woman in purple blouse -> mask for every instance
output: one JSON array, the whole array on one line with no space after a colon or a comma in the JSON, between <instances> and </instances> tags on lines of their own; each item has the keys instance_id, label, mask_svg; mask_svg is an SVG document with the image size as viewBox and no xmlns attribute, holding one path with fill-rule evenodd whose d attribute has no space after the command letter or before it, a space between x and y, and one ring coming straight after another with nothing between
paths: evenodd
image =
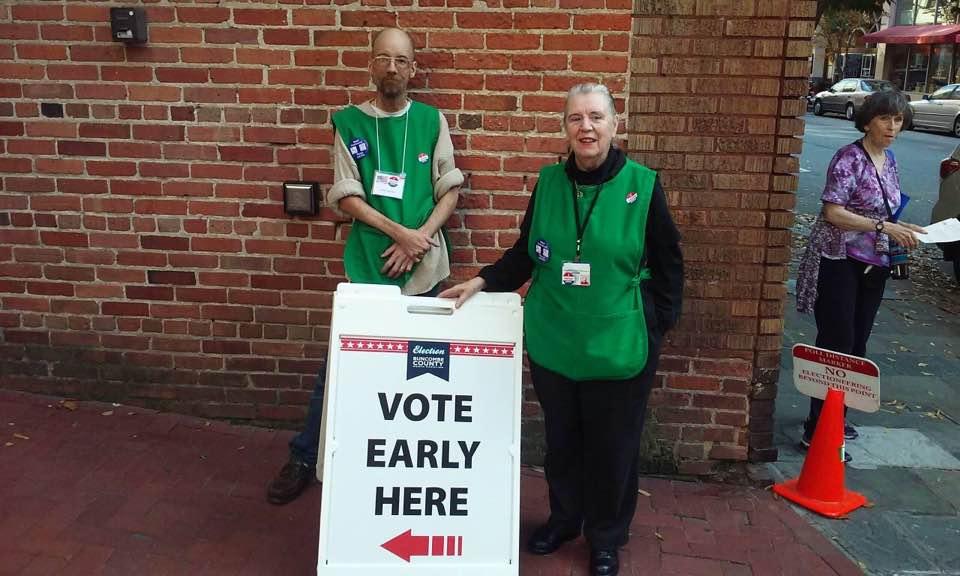
<instances>
[{"instance_id":1,"label":"woman in purple blouse","mask_svg":"<svg viewBox=\"0 0 960 576\"><path fill-rule=\"evenodd\" d=\"M919 244L915 233L925 233L921 227L895 220L902 201L897 164L890 146L912 113L907 101L899 91L878 92L867 98L856 117L856 127L865 137L838 150L830 164L822 197L823 207L812 229L806 251L800 263L797 286L797 307L800 312L814 314L817 326L816 346L834 351L863 357L890 271L889 249L891 240L909 250ZM822 400L811 398L810 413L804 425L803 446L809 446L823 404ZM852 426L844 425L844 435L849 441L859 436Z\"/></svg>"}]
</instances>

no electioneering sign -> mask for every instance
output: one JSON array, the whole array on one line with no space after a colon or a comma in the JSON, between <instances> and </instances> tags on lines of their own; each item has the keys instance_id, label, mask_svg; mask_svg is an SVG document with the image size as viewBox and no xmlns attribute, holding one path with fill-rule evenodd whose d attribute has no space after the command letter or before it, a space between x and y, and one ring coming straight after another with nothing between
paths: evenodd
<instances>
[{"instance_id":1,"label":"no electioneering sign","mask_svg":"<svg viewBox=\"0 0 960 576\"><path fill-rule=\"evenodd\" d=\"M479 294L453 313L451 301L400 296L395 287L342 284L335 295L328 366L322 499L318 574L371 575L411 574L518 575L520 386L522 339L522 312L516 294Z\"/></svg>"},{"instance_id":2,"label":"no electioneering sign","mask_svg":"<svg viewBox=\"0 0 960 576\"><path fill-rule=\"evenodd\" d=\"M876 412L879 408L879 368L872 361L862 358L802 344L795 344L793 348L794 380L795 385L800 392L812 397L824 399L830 387L844 392L844 402L848 407L867 412Z\"/></svg>"}]
</instances>

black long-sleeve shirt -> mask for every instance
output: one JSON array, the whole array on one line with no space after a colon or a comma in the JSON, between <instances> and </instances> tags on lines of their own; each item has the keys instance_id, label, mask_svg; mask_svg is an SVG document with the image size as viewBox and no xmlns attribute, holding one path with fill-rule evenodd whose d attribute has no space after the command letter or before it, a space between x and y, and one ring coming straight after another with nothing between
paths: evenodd
<instances>
[{"instance_id":1,"label":"black long-sleeve shirt","mask_svg":"<svg viewBox=\"0 0 960 576\"><path fill-rule=\"evenodd\" d=\"M655 182L648 212L647 220L644 257L653 277L644 283L642 287L648 322L655 321L660 336L676 324L680 316L684 278L683 273L683 259L680 247L680 235L669 212L664 192L658 178ZM529 236L537 193L536 187L531 195L520 229L520 236L515 243L497 262L482 269L479 274L486 282L485 290L491 292L506 292L516 290L531 278L534 265L528 254ZM566 161L565 170L570 179L581 185L595 185L614 179L626 163L626 155L619 148L612 148L602 166L586 173L577 168L572 156Z\"/></svg>"}]
</instances>

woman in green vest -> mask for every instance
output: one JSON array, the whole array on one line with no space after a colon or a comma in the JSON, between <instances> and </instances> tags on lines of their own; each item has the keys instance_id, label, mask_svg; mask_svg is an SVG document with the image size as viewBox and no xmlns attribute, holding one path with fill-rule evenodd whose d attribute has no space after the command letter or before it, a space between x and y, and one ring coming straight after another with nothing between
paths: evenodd
<instances>
[{"instance_id":1,"label":"woman in green vest","mask_svg":"<svg viewBox=\"0 0 960 576\"><path fill-rule=\"evenodd\" d=\"M531 279L524 306L525 339L533 384L543 410L547 445L545 469L550 495L551 518L528 539L528 550L535 554L548 554L583 533L591 546L590 567L592 575L607 576L619 573L618 549L626 543L637 499L638 452L645 413L663 334L675 324L680 314L683 283L683 266L679 234L670 216L664 194L655 172L627 158L613 143L618 122L612 98L604 85L582 84L569 90L563 123L571 152L565 163L543 167L523 220L519 239L498 262L481 270L477 277L441 292L440 297L456 298L458 306L479 291L515 291Z\"/></svg>"}]
</instances>

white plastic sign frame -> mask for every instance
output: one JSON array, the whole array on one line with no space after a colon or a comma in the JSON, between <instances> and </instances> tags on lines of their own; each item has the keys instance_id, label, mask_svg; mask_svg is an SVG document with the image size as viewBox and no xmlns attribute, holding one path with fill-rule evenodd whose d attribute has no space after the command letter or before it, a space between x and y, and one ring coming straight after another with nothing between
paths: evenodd
<instances>
[{"instance_id":1,"label":"white plastic sign frame","mask_svg":"<svg viewBox=\"0 0 960 576\"><path fill-rule=\"evenodd\" d=\"M376 576L404 575L515 576L519 575L520 465L520 436L522 356L522 308L517 294L477 294L455 312L451 300L402 296L396 287L341 283L334 295L318 477L323 480L317 575Z\"/></svg>"},{"instance_id":2,"label":"white plastic sign frame","mask_svg":"<svg viewBox=\"0 0 960 576\"><path fill-rule=\"evenodd\" d=\"M828 388L833 388L844 392L844 401L847 407L870 413L876 412L880 406L879 369L875 363L867 359L798 343L793 346L793 375L796 388L803 394L820 399L826 398Z\"/></svg>"}]
</instances>

